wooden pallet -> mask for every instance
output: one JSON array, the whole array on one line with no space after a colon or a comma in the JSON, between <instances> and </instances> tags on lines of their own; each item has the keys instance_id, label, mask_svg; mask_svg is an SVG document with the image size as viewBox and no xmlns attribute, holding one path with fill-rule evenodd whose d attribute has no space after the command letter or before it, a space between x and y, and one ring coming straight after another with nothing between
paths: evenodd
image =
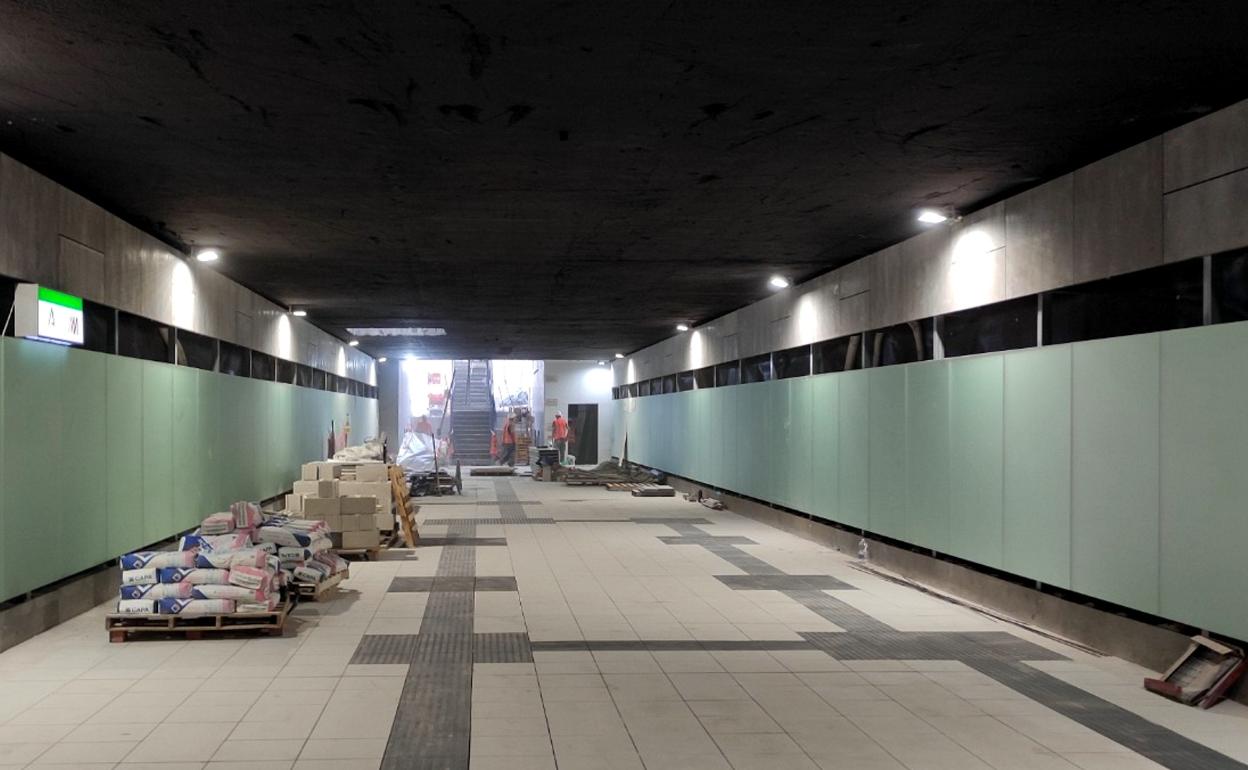
<instances>
[{"instance_id":1,"label":"wooden pallet","mask_svg":"<svg viewBox=\"0 0 1248 770\"><path fill-rule=\"evenodd\" d=\"M414 516L420 508L409 500L407 482L400 467L396 465L390 465L388 471L389 478L391 483L394 509L398 516L405 545L409 548L413 548L417 546L419 538Z\"/></svg>"},{"instance_id":2,"label":"wooden pallet","mask_svg":"<svg viewBox=\"0 0 1248 770\"><path fill-rule=\"evenodd\" d=\"M287 617L294 605L288 598L281 607L269 612L198 615L109 614L104 618L111 643L127 642L132 636L143 635L179 636L189 640L202 639L205 634L217 634L237 632L259 633L263 635L278 636L282 634Z\"/></svg>"},{"instance_id":3,"label":"wooden pallet","mask_svg":"<svg viewBox=\"0 0 1248 770\"><path fill-rule=\"evenodd\" d=\"M652 483L616 482L608 482L605 487L610 491L630 491L657 487L658 485Z\"/></svg>"},{"instance_id":4,"label":"wooden pallet","mask_svg":"<svg viewBox=\"0 0 1248 770\"><path fill-rule=\"evenodd\" d=\"M388 546L379 545L375 547L347 549L333 549L335 553L347 559L358 558L364 561L377 560L381 551L388 550Z\"/></svg>"},{"instance_id":5,"label":"wooden pallet","mask_svg":"<svg viewBox=\"0 0 1248 770\"><path fill-rule=\"evenodd\" d=\"M500 466L481 466L470 468L470 476L513 476L516 472L513 466L502 465Z\"/></svg>"},{"instance_id":6,"label":"wooden pallet","mask_svg":"<svg viewBox=\"0 0 1248 770\"><path fill-rule=\"evenodd\" d=\"M325 595L334 589L344 580L349 578L349 570L331 576L320 583L305 583L299 582L291 584L291 588L298 596L301 601L321 601Z\"/></svg>"},{"instance_id":7,"label":"wooden pallet","mask_svg":"<svg viewBox=\"0 0 1248 770\"><path fill-rule=\"evenodd\" d=\"M675 488L666 485L652 484L645 484L631 490L631 495L635 497L675 497Z\"/></svg>"}]
</instances>

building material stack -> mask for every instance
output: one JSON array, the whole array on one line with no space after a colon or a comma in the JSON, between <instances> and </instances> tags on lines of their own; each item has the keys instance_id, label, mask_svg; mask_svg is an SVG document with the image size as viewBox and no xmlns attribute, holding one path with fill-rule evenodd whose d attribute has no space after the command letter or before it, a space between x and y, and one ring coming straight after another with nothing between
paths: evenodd
<instances>
[{"instance_id":1,"label":"building material stack","mask_svg":"<svg viewBox=\"0 0 1248 770\"><path fill-rule=\"evenodd\" d=\"M302 466L300 480L294 483L292 493L286 496L285 512L324 521L328 524L335 547L345 550L376 548L381 540L381 532L393 530L392 492L386 464L378 462L347 463L330 461L309 463Z\"/></svg>"}]
</instances>

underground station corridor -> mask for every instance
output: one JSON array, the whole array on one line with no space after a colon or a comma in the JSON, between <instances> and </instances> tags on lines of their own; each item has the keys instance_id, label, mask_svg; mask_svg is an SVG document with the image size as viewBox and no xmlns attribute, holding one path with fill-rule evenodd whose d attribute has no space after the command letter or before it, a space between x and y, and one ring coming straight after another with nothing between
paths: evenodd
<instances>
[{"instance_id":1,"label":"underground station corridor","mask_svg":"<svg viewBox=\"0 0 1248 770\"><path fill-rule=\"evenodd\" d=\"M317 3L0 0L0 768L140 770L1248 770L1248 480L1243 461L1248 423L1248 2L900 0L877 2L326 0Z\"/></svg>"}]
</instances>

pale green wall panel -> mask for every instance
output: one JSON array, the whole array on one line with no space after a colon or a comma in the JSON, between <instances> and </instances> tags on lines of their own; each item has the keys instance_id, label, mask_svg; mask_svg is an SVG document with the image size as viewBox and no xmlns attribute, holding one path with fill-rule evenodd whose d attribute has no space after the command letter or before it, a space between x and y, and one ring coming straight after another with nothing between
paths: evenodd
<instances>
[{"instance_id":1,"label":"pale green wall panel","mask_svg":"<svg viewBox=\"0 0 1248 770\"><path fill-rule=\"evenodd\" d=\"M868 528L870 491L868 469L870 446L869 413L870 396L868 372L860 370L839 374L839 412L838 417L839 459L839 510L836 520L844 524L861 528Z\"/></svg>"},{"instance_id":2,"label":"pale green wall panel","mask_svg":"<svg viewBox=\"0 0 1248 770\"><path fill-rule=\"evenodd\" d=\"M1244 459L1248 422L1248 322L1208 328L1167 332L1161 336L1161 581L1160 611L1163 615L1248 640L1248 613L1243 612L1244 590L1248 583L1248 560L1242 551L1248 540L1248 479Z\"/></svg>"},{"instance_id":3,"label":"pale green wall panel","mask_svg":"<svg viewBox=\"0 0 1248 770\"><path fill-rule=\"evenodd\" d=\"M1004 469L1003 568L1011 572L1060 587L1070 587L1071 509L1071 346L1065 345L1009 353L1004 356Z\"/></svg>"},{"instance_id":4,"label":"pale green wall panel","mask_svg":"<svg viewBox=\"0 0 1248 770\"><path fill-rule=\"evenodd\" d=\"M707 403L708 437L707 466L702 480L709 485L722 486L726 479L723 469L724 447L723 403L728 389L713 389L707 392L708 399Z\"/></svg>"},{"instance_id":5,"label":"pale green wall panel","mask_svg":"<svg viewBox=\"0 0 1248 770\"><path fill-rule=\"evenodd\" d=\"M722 388L724 397L720 405L722 436L722 456L720 465L722 481L720 485L725 488L736 491L735 486L740 479L744 483L743 476L738 472L737 463L740 427L737 414L737 406L740 398L739 387Z\"/></svg>"},{"instance_id":6,"label":"pale green wall panel","mask_svg":"<svg viewBox=\"0 0 1248 770\"><path fill-rule=\"evenodd\" d=\"M106 438L102 462L106 470L107 547L110 554L122 554L146 544L143 522L143 379L142 362L110 355L106 361L105 393L106 397Z\"/></svg>"},{"instance_id":7,"label":"pale green wall panel","mask_svg":"<svg viewBox=\"0 0 1248 770\"><path fill-rule=\"evenodd\" d=\"M901 538L943 552L947 551L950 527L949 498L949 372L947 362L939 361L923 365L906 367L907 461L906 485L907 489L906 528Z\"/></svg>"},{"instance_id":8,"label":"pale green wall panel","mask_svg":"<svg viewBox=\"0 0 1248 770\"><path fill-rule=\"evenodd\" d=\"M73 430L62 407L65 348L5 338L7 352L4 379L6 418L4 425L6 454L5 485L0 492L5 498L6 522L3 568L11 593L24 592L59 578L55 556L62 530L61 522L66 506L61 493L66 475L75 472L61 462L65 432Z\"/></svg>"},{"instance_id":9,"label":"pale green wall panel","mask_svg":"<svg viewBox=\"0 0 1248 770\"><path fill-rule=\"evenodd\" d=\"M60 370L61 390L57 401L63 410L60 459L54 468L60 481L45 493L54 510L47 512L61 521L61 531L56 543L44 546L58 550L58 558L67 558L82 564L100 563L111 557L107 548L108 528L108 507L101 491L107 489L107 471L102 452L107 436L107 393L104 387L108 356L102 353L63 350Z\"/></svg>"},{"instance_id":10,"label":"pale green wall panel","mask_svg":"<svg viewBox=\"0 0 1248 770\"><path fill-rule=\"evenodd\" d=\"M682 462L676 452L676 442L675 431L670 428L676 427L676 422L674 416L677 394L665 394L659 398L659 424L668 427L660 433L661 443L659 454L660 458L659 467L670 467L678 465Z\"/></svg>"},{"instance_id":11,"label":"pale green wall panel","mask_svg":"<svg viewBox=\"0 0 1248 770\"><path fill-rule=\"evenodd\" d=\"M225 465L222 459L224 454L220 448L222 430L221 401L222 382L229 377L209 372L198 372L198 398L199 426L202 466L199 473L201 481L200 510L206 514L221 510L230 501L224 480Z\"/></svg>"},{"instance_id":12,"label":"pale green wall panel","mask_svg":"<svg viewBox=\"0 0 1248 770\"><path fill-rule=\"evenodd\" d=\"M1003 362L1000 355L950 360L950 422L949 455L950 525L948 553L994 567L1002 567L1003 465Z\"/></svg>"},{"instance_id":13,"label":"pale green wall panel","mask_svg":"<svg viewBox=\"0 0 1248 770\"><path fill-rule=\"evenodd\" d=\"M738 456L738 465L746 470L749 481L748 494L761 499L772 497L770 457L774 432L771 423L771 384L763 382L743 386L745 402L738 414L747 416L748 432L739 442L739 447L745 452Z\"/></svg>"},{"instance_id":14,"label":"pale green wall panel","mask_svg":"<svg viewBox=\"0 0 1248 770\"><path fill-rule=\"evenodd\" d=\"M839 509L839 466L840 438L838 426L839 416L839 385L842 378L829 374L810 377L811 420L811 500L808 510L813 516L834 521L842 521Z\"/></svg>"},{"instance_id":15,"label":"pale green wall panel","mask_svg":"<svg viewBox=\"0 0 1248 770\"><path fill-rule=\"evenodd\" d=\"M1160 335L1150 334L1084 343L1073 347L1072 589L1149 612L1159 611L1159 418Z\"/></svg>"},{"instance_id":16,"label":"pale green wall panel","mask_svg":"<svg viewBox=\"0 0 1248 770\"><path fill-rule=\"evenodd\" d=\"M0 337L0 560L5 559L7 537L6 533L5 496L3 492L6 477L5 464L5 443L6 425L4 392L5 372L5 359L8 347ZM0 598L17 594L17 589L10 589L10 579L2 561L0 563Z\"/></svg>"},{"instance_id":17,"label":"pale green wall panel","mask_svg":"<svg viewBox=\"0 0 1248 770\"><path fill-rule=\"evenodd\" d=\"M1195 329L726 388L677 395L670 407L650 408L665 396L634 400L635 413L626 416L631 441L655 449L671 470L737 493L769 500L853 527L862 527L1015 574L1239 637L1248 636L1248 624L1238 611L1239 587L1248 582L1248 567L1237 551L1248 535L1248 518L1242 514L1248 483L1240 458L1248 421L1248 323ZM664 455L657 434L685 431ZM800 447L810 445L808 473Z\"/></svg>"},{"instance_id":18,"label":"pale green wall panel","mask_svg":"<svg viewBox=\"0 0 1248 770\"><path fill-rule=\"evenodd\" d=\"M203 505L204 468L201 460L201 440L199 398L200 373L196 370L183 367L174 367L170 369L172 377L172 438L173 516L175 529L185 529L193 527L208 514Z\"/></svg>"},{"instance_id":19,"label":"pale green wall panel","mask_svg":"<svg viewBox=\"0 0 1248 770\"><path fill-rule=\"evenodd\" d=\"M340 423L350 411L355 442L376 432L377 406L375 401L22 340L2 339L0 347L0 480L0 601L38 587L194 527L206 514L226 508L234 499L263 499L289 489L301 462L322 457L330 418Z\"/></svg>"},{"instance_id":20,"label":"pale green wall panel","mask_svg":"<svg viewBox=\"0 0 1248 770\"><path fill-rule=\"evenodd\" d=\"M868 529L873 532L895 538L904 538L907 532L906 511L907 498L906 439L906 367L897 366L868 370L870 392L869 399L869 444L870 512Z\"/></svg>"},{"instance_id":21,"label":"pale green wall panel","mask_svg":"<svg viewBox=\"0 0 1248 770\"><path fill-rule=\"evenodd\" d=\"M177 531L174 513L173 444L173 366L151 362L143 362L142 374L143 390L142 416L143 478L143 530L145 543L153 543Z\"/></svg>"},{"instance_id":22,"label":"pale green wall panel","mask_svg":"<svg viewBox=\"0 0 1248 770\"><path fill-rule=\"evenodd\" d=\"M707 411L711 390L695 390L689 393L689 404L692 416L687 443L689 453L690 477L701 482L707 482L708 464L708 428Z\"/></svg>"},{"instance_id":23,"label":"pale green wall panel","mask_svg":"<svg viewBox=\"0 0 1248 770\"><path fill-rule=\"evenodd\" d=\"M812 381L808 376L780 381L787 384L789 392L788 409L785 415L786 458L785 465L779 475L783 481L790 507L808 513L813 510L813 477L814 459L812 451L813 444L812 417L814 413Z\"/></svg>"}]
</instances>

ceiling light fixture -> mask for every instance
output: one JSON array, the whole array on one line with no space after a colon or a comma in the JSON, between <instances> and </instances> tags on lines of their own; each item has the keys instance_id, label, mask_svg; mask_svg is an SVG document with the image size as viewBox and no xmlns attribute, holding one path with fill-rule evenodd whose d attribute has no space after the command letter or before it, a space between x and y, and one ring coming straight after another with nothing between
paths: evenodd
<instances>
[{"instance_id":1,"label":"ceiling light fixture","mask_svg":"<svg viewBox=\"0 0 1248 770\"><path fill-rule=\"evenodd\" d=\"M934 209L923 209L918 213L917 220L922 223L927 224L939 224L951 218L946 214Z\"/></svg>"},{"instance_id":2,"label":"ceiling light fixture","mask_svg":"<svg viewBox=\"0 0 1248 770\"><path fill-rule=\"evenodd\" d=\"M388 359L384 356L377 358L377 363L386 363Z\"/></svg>"},{"instance_id":3,"label":"ceiling light fixture","mask_svg":"<svg viewBox=\"0 0 1248 770\"><path fill-rule=\"evenodd\" d=\"M220 256L219 252L214 249L203 249L196 253L196 260L204 263L217 261Z\"/></svg>"},{"instance_id":4,"label":"ceiling light fixture","mask_svg":"<svg viewBox=\"0 0 1248 770\"><path fill-rule=\"evenodd\" d=\"M597 360L597 365L601 366L605 366L608 362L604 360Z\"/></svg>"},{"instance_id":5,"label":"ceiling light fixture","mask_svg":"<svg viewBox=\"0 0 1248 770\"><path fill-rule=\"evenodd\" d=\"M785 277L778 275L773 275L769 281L769 286L774 289L783 289L790 286L790 282Z\"/></svg>"},{"instance_id":6,"label":"ceiling light fixture","mask_svg":"<svg viewBox=\"0 0 1248 770\"><path fill-rule=\"evenodd\" d=\"M438 327L351 327L346 330L357 337L405 337L446 336L445 328Z\"/></svg>"},{"instance_id":7,"label":"ceiling light fixture","mask_svg":"<svg viewBox=\"0 0 1248 770\"><path fill-rule=\"evenodd\" d=\"M684 332L688 331L690 327L686 323L677 324L676 329L679 332Z\"/></svg>"},{"instance_id":8,"label":"ceiling light fixture","mask_svg":"<svg viewBox=\"0 0 1248 770\"><path fill-rule=\"evenodd\" d=\"M625 358L624 354L620 353L615 353L614 356L617 359L621 359Z\"/></svg>"},{"instance_id":9,"label":"ceiling light fixture","mask_svg":"<svg viewBox=\"0 0 1248 770\"><path fill-rule=\"evenodd\" d=\"M292 311L292 316L301 318L307 316L307 311L305 310L300 309Z\"/></svg>"},{"instance_id":10,"label":"ceiling light fixture","mask_svg":"<svg viewBox=\"0 0 1248 770\"><path fill-rule=\"evenodd\" d=\"M348 342L348 345L352 347L358 347L359 343L359 341L353 339Z\"/></svg>"}]
</instances>

